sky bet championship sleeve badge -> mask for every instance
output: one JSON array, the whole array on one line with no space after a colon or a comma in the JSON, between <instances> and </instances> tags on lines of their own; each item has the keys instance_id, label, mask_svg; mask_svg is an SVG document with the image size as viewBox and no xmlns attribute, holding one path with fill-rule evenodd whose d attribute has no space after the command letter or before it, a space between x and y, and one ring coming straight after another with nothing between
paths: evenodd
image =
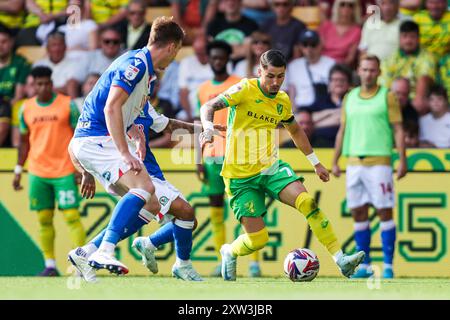
<instances>
[{"instance_id":1,"label":"sky bet championship sleeve badge","mask_svg":"<svg viewBox=\"0 0 450 320\"><path fill-rule=\"evenodd\" d=\"M135 67L137 66L129 65L125 71L125 77L126 79L131 81L135 79L139 72L139 68Z\"/></svg>"}]
</instances>

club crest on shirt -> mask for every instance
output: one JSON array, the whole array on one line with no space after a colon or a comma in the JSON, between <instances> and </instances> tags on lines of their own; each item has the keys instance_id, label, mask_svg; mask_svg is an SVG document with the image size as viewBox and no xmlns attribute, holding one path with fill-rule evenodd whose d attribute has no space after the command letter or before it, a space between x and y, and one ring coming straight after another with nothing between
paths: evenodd
<instances>
[{"instance_id":1,"label":"club crest on shirt","mask_svg":"<svg viewBox=\"0 0 450 320\"><path fill-rule=\"evenodd\" d=\"M283 110L283 105L281 104L277 104L277 112L280 116L282 114Z\"/></svg>"},{"instance_id":2,"label":"club crest on shirt","mask_svg":"<svg viewBox=\"0 0 450 320\"><path fill-rule=\"evenodd\" d=\"M131 81L135 79L139 72L139 68L135 67L137 66L129 65L125 71L125 78Z\"/></svg>"}]
</instances>

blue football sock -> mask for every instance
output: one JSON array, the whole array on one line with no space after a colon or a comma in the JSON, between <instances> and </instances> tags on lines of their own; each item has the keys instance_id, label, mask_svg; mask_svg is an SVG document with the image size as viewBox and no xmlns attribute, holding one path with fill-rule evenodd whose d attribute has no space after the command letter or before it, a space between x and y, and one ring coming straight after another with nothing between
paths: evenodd
<instances>
[{"instance_id":1,"label":"blue football sock","mask_svg":"<svg viewBox=\"0 0 450 320\"><path fill-rule=\"evenodd\" d=\"M381 222L381 234L382 246L384 257L383 261L385 265L392 265L395 248L396 234L396 229L395 224L393 220L388 220L390 221L385 221Z\"/></svg>"},{"instance_id":2,"label":"blue football sock","mask_svg":"<svg viewBox=\"0 0 450 320\"><path fill-rule=\"evenodd\" d=\"M156 231L151 235L150 234L149 238L152 243L156 248L162 245L173 241L174 239L174 223L172 222L168 222L162 226Z\"/></svg>"},{"instance_id":3,"label":"blue football sock","mask_svg":"<svg viewBox=\"0 0 450 320\"><path fill-rule=\"evenodd\" d=\"M103 238L103 241L108 243L117 244L126 232L126 228L130 226L130 223L134 221L137 217L139 212L147 201L145 200L150 198L150 194L143 190L139 189L130 189L130 191L122 197L120 201L117 204L113 212L112 217L108 226L105 234Z\"/></svg>"},{"instance_id":4,"label":"blue football sock","mask_svg":"<svg viewBox=\"0 0 450 320\"><path fill-rule=\"evenodd\" d=\"M175 246L177 258L181 260L189 260L192 247L192 230L194 225L194 221L184 221L176 219L173 224L173 234L175 242Z\"/></svg>"},{"instance_id":5,"label":"blue football sock","mask_svg":"<svg viewBox=\"0 0 450 320\"><path fill-rule=\"evenodd\" d=\"M361 250L365 252L365 258L362 264L369 265L370 265L371 260L370 255L370 250L371 234L370 225L369 221L366 221L362 222L355 222L354 227L355 231L354 232L354 237L358 251L362 251Z\"/></svg>"},{"instance_id":6,"label":"blue football sock","mask_svg":"<svg viewBox=\"0 0 450 320\"><path fill-rule=\"evenodd\" d=\"M139 213L135 218L130 221L130 225L125 227L125 231L121 234L120 241L125 239L127 238L142 228L142 227L150 222L150 218L148 216L149 212L145 209L141 209ZM99 248L107 229L105 228L93 239L90 242L94 244L97 248Z\"/></svg>"}]
</instances>

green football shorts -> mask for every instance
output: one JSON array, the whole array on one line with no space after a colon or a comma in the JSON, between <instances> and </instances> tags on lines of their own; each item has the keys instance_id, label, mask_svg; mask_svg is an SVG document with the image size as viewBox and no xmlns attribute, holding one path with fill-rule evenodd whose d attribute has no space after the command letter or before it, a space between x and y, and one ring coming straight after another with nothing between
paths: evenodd
<instances>
[{"instance_id":1,"label":"green football shorts","mask_svg":"<svg viewBox=\"0 0 450 320\"><path fill-rule=\"evenodd\" d=\"M55 209L55 199L58 203L58 208L62 210L74 208L78 208L79 202L78 190L75 179L75 175L73 174L58 178L42 178L29 173L29 187L30 209L33 210Z\"/></svg>"},{"instance_id":2,"label":"green football shorts","mask_svg":"<svg viewBox=\"0 0 450 320\"><path fill-rule=\"evenodd\" d=\"M301 176L297 176L289 164L279 160L268 169L264 170L264 172L252 177L239 179L230 178L224 178L227 193L229 197L231 206L238 222L243 217L259 217L264 216L267 210L265 206L265 198L266 194L279 201L279 194L286 186L295 181L300 180L302 183L305 179Z\"/></svg>"},{"instance_id":3,"label":"green football shorts","mask_svg":"<svg viewBox=\"0 0 450 320\"><path fill-rule=\"evenodd\" d=\"M223 178L220 174L221 173L224 157L208 157L204 159L203 164L205 172L205 178L207 181L203 184L202 188L202 192L209 196L219 195L223 195L225 192L225 187L224 183Z\"/></svg>"}]
</instances>

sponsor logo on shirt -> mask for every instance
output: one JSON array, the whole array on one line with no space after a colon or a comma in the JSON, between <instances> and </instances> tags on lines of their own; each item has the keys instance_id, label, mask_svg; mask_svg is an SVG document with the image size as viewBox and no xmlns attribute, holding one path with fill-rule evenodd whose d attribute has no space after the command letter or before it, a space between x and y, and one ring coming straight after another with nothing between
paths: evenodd
<instances>
[{"instance_id":1,"label":"sponsor logo on shirt","mask_svg":"<svg viewBox=\"0 0 450 320\"><path fill-rule=\"evenodd\" d=\"M266 122L271 123L278 124L278 122L275 118L265 115L261 115L256 113L252 111L248 111L247 115L252 118L262 120Z\"/></svg>"},{"instance_id":2,"label":"sponsor logo on shirt","mask_svg":"<svg viewBox=\"0 0 450 320\"><path fill-rule=\"evenodd\" d=\"M130 81L134 80L138 74L139 72L139 68L135 67L137 66L129 65L125 71L125 78Z\"/></svg>"}]
</instances>

